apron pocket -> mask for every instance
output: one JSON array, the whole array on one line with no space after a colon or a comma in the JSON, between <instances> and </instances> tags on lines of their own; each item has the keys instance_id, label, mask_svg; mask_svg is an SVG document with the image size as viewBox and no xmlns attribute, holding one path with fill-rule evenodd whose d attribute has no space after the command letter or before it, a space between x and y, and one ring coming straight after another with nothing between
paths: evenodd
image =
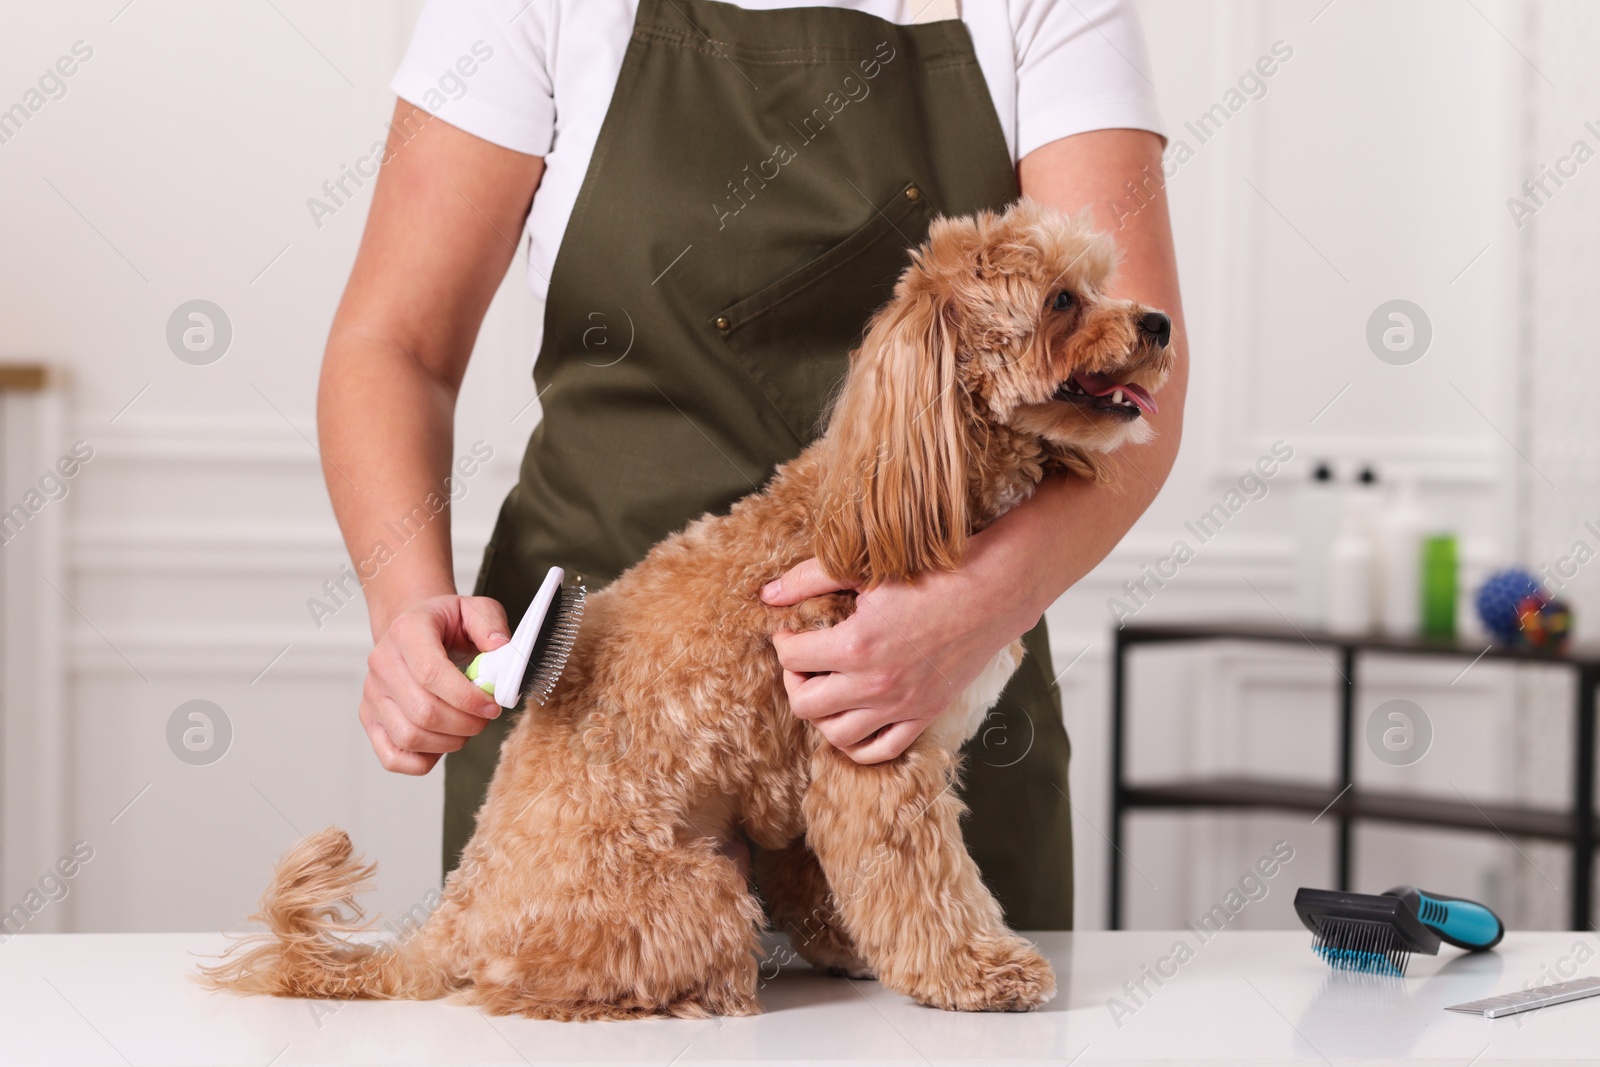
<instances>
[{"instance_id":1,"label":"apron pocket","mask_svg":"<svg viewBox=\"0 0 1600 1067\"><path fill-rule=\"evenodd\" d=\"M803 445L820 434L827 403L847 368L849 352L858 345L869 317L892 296L894 285L909 261L908 251L924 240L934 211L926 192L914 183L907 183L887 202L876 206L866 223L822 255L751 296L730 305L712 317L711 323L742 370L753 379Z\"/></svg>"}]
</instances>

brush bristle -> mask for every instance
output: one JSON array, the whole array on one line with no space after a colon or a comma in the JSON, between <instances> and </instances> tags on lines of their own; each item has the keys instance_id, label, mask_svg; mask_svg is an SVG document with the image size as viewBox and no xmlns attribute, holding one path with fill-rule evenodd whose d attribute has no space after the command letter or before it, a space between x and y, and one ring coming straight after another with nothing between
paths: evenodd
<instances>
[{"instance_id":1,"label":"brush bristle","mask_svg":"<svg viewBox=\"0 0 1600 1067\"><path fill-rule=\"evenodd\" d=\"M1336 969L1394 976L1403 976L1409 960L1409 951L1397 945L1394 929L1386 923L1360 920L1324 918L1319 926L1313 948L1314 952Z\"/></svg>"},{"instance_id":2,"label":"brush bristle","mask_svg":"<svg viewBox=\"0 0 1600 1067\"><path fill-rule=\"evenodd\" d=\"M578 635L586 598L586 587L561 588L556 606L551 609L552 619L547 625L545 641L542 648L536 650L537 662L525 687L527 694L542 705L547 702L566 665Z\"/></svg>"}]
</instances>

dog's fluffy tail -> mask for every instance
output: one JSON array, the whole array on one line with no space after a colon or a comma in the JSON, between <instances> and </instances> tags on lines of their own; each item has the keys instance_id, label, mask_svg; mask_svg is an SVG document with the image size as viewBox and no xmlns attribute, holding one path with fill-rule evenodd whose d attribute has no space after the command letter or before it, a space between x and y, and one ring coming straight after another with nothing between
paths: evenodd
<instances>
[{"instance_id":1,"label":"dog's fluffy tail","mask_svg":"<svg viewBox=\"0 0 1600 1067\"><path fill-rule=\"evenodd\" d=\"M440 961L432 957L429 925L400 943L358 943L341 936L371 929L355 899L375 872L375 864L363 864L343 831L331 827L305 839L284 856L253 920L265 922L269 932L244 938L234 944L215 966L201 968L198 980L207 987L241 993L313 998L434 999L452 988Z\"/></svg>"}]
</instances>

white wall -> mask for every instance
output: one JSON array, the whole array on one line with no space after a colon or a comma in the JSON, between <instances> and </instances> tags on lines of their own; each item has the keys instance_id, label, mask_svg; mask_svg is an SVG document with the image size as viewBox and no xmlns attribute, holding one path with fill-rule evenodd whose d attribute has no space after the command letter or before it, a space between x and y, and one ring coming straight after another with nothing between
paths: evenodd
<instances>
[{"instance_id":1,"label":"white wall","mask_svg":"<svg viewBox=\"0 0 1600 1067\"><path fill-rule=\"evenodd\" d=\"M1518 230L1507 221L1501 228L1508 241L1520 242L1528 268L1521 280L1522 306L1516 395L1523 432L1518 442L1528 461L1519 463L1519 552L1536 571L1548 572L1593 637L1600 612L1600 581L1594 561L1600 546L1600 440L1592 400L1600 394L1600 372L1590 335L1600 240L1600 171L1592 156L1600 151L1600 74L1593 61L1594 42L1600 38L1600 10L1591 4L1567 0L1530 7L1526 25L1531 61L1520 69L1527 107L1517 185L1550 169L1572 173L1576 142L1583 141L1591 155L1573 176L1551 190ZM1563 679L1545 678L1525 681L1521 714L1508 751L1518 781L1529 795L1558 799L1570 776L1547 774L1571 757L1570 687ZM1523 895L1538 894L1543 882L1524 876ZM1559 864L1549 872L1560 883L1566 874ZM1526 204L1534 204L1518 189L1506 190Z\"/></svg>"},{"instance_id":2,"label":"white wall","mask_svg":"<svg viewBox=\"0 0 1600 1067\"><path fill-rule=\"evenodd\" d=\"M302 832L337 822L384 868L377 907L406 907L436 881L440 782L385 775L353 717L367 635L359 603L317 629L305 605L344 561L314 452L314 381L322 340L359 237L367 196L316 226L304 202L383 134L391 74L417 5L279 0L276 6L109 0L67 7L11 3L0 49L0 108L81 39L94 50L67 87L0 150L8 238L0 248L1 358L42 358L69 371L62 449L82 438L96 453L61 507L67 667L62 708L41 711L61 728L63 808L40 812L52 769L19 744L5 753L2 901L12 903L80 838L95 850L66 900L43 910L32 929L145 930L228 926L249 912L273 858ZM1560 221L1580 218L1593 191L1563 193L1533 224L1552 241L1531 252L1502 201L1600 109L1583 51L1597 40L1593 19L1569 33L1511 3L1217 0L1142 0L1156 84L1173 134L1197 150L1170 181L1196 369L1184 453L1166 492L1123 545L1052 612L1058 670L1088 649L1062 680L1073 741L1080 926L1104 921L1108 598L1158 556L1276 439L1291 444L1297 459L1157 596L1140 618L1272 617L1293 602L1293 488L1313 457L1375 462L1419 480L1431 510L1463 533L1472 570L1566 540L1529 536L1556 522L1565 495L1537 498L1511 442L1593 450L1580 399L1568 393L1564 437L1530 398L1529 364L1543 389L1582 369L1580 304L1595 271ZM1138 773L1248 768L1332 779L1332 672L1311 652L1150 653L1134 684ZM1406 694L1430 711L1436 750L1411 769L1361 766L1372 781L1506 798L1555 788L1567 771L1564 747L1527 741L1529 722L1565 729L1564 690L1523 685L1482 664L1453 687L1454 668L1374 667L1362 706ZM1209 906L1276 837L1296 842L1295 884L1327 880L1326 831L1297 819L1141 817L1132 836L1131 920L1140 926L1179 923ZM520 263L496 300L468 377L458 448L486 439L496 451L455 516L458 571L467 582L537 410L528 373L537 306L523 290ZM1560 922L1559 898L1510 848L1487 837L1363 833L1357 874L1367 889L1409 879L1512 899L1530 921ZM1433 349L1409 368L1380 364L1362 340L1371 309L1396 296L1422 304L1435 326ZM211 366L185 365L166 348L167 316L195 297L219 303L234 324L233 347ZM235 733L225 759L186 766L166 746L168 716L192 698L222 706ZM1280 39L1295 54L1203 147L1183 130ZM1247 915L1249 925L1289 923L1286 891ZM1544 67L1560 92L1531 77L1519 49ZM1526 850L1559 881L1566 869L1544 851Z\"/></svg>"},{"instance_id":3,"label":"white wall","mask_svg":"<svg viewBox=\"0 0 1600 1067\"><path fill-rule=\"evenodd\" d=\"M45 359L69 372L67 441L84 438L96 452L66 500L68 674L62 728L68 753L65 812L52 840L8 837L2 899L15 902L79 838L95 849L67 899L41 913L32 929L183 929L233 924L251 910L273 858L302 832L340 823L386 868L378 906L398 908L418 899L438 878L439 779L390 776L376 766L354 716L368 634L359 602L317 628L306 604L345 561L314 452L314 387L323 339L361 231L367 196L316 227L305 202L382 136L392 100L386 88L417 4L228 4L147 2L10 7L0 63L10 97L81 39L94 51L55 99L0 149L0 188L9 207L0 286L6 294L5 357ZM461 419L459 450L482 438L496 449L456 512L457 569L467 583L538 408L531 401L529 330L539 309L515 279L496 302L465 390L474 415ZM217 302L233 322L230 351L209 367L181 363L166 346L166 320L177 305L198 297ZM175 707L194 698L216 702L235 733L227 757L209 766L185 766L167 749L166 724ZM7 826L30 825L32 753L7 753Z\"/></svg>"}]
</instances>

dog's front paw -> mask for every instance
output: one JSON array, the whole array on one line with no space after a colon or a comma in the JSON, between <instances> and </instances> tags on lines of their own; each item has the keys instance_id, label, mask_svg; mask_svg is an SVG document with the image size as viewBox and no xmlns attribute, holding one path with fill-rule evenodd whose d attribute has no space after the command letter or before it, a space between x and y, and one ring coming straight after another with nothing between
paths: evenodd
<instances>
[{"instance_id":1,"label":"dog's front paw","mask_svg":"<svg viewBox=\"0 0 1600 1067\"><path fill-rule=\"evenodd\" d=\"M922 1003L946 1010L973 1011L1029 1011L1048 1001L1056 992L1055 977L1049 963L1028 943L1020 938L1008 937L985 941L947 956L935 975L924 976L910 995Z\"/></svg>"}]
</instances>

